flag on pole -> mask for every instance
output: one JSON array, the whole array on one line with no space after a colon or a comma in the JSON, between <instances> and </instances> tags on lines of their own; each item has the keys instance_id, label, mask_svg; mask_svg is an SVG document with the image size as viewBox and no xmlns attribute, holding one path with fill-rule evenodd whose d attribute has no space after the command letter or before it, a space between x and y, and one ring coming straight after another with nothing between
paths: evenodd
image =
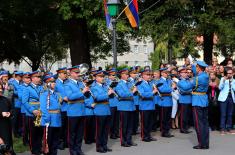
<instances>
[{"instance_id":1,"label":"flag on pole","mask_svg":"<svg viewBox=\"0 0 235 155\"><path fill-rule=\"evenodd\" d=\"M111 18L111 17L108 11L107 1L105 0L103 0L104 6L105 15L106 19L106 25L108 29L112 29Z\"/></svg>"},{"instance_id":2,"label":"flag on pole","mask_svg":"<svg viewBox=\"0 0 235 155\"><path fill-rule=\"evenodd\" d=\"M133 28L138 28L139 26L139 21L138 8L138 4L137 0L131 0L131 2L127 5L125 9L125 13L127 17L128 18L130 23Z\"/></svg>"}]
</instances>

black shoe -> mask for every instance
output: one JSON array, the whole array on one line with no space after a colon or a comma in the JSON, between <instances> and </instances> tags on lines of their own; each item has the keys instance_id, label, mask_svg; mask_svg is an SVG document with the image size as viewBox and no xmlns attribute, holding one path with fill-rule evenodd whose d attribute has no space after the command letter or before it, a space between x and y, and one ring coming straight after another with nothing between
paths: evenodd
<instances>
[{"instance_id":1,"label":"black shoe","mask_svg":"<svg viewBox=\"0 0 235 155\"><path fill-rule=\"evenodd\" d=\"M108 152L112 152L112 149L108 148L106 148L105 151Z\"/></svg>"},{"instance_id":2,"label":"black shoe","mask_svg":"<svg viewBox=\"0 0 235 155\"><path fill-rule=\"evenodd\" d=\"M139 131L135 131L131 134L134 135L140 134L140 132Z\"/></svg>"},{"instance_id":3,"label":"black shoe","mask_svg":"<svg viewBox=\"0 0 235 155\"><path fill-rule=\"evenodd\" d=\"M79 150L78 155L85 155L84 152L80 151Z\"/></svg>"},{"instance_id":4,"label":"black shoe","mask_svg":"<svg viewBox=\"0 0 235 155\"><path fill-rule=\"evenodd\" d=\"M162 137L170 138L175 136L173 135L172 135L168 133L169 134L162 134Z\"/></svg>"},{"instance_id":5,"label":"black shoe","mask_svg":"<svg viewBox=\"0 0 235 155\"><path fill-rule=\"evenodd\" d=\"M188 134L192 132L193 131L184 130L180 130L180 133Z\"/></svg>"},{"instance_id":6,"label":"black shoe","mask_svg":"<svg viewBox=\"0 0 235 155\"><path fill-rule=\"evenodd\" d=\"M142 141L146 142L150 142L152 141L148 138L143 138Z\"/></svg>"},{"instance_id":7,"label":"black shoe","mask_svg":"<svg viewBox=\"0 0 235 155\"><path fill-rule=\"evenodd\" d=\"M120 145L123 147L130 147L132 145L126 144L128 143L124 143Z\"/></svg>"},{"instance_id":8,"label":"black shoe","mask_svg":"<svg viewBox=\"0 0 235 155\"><path fill-rule=\"evenodd\" d=\"M103 148L99 148L95 150L97 151L96 152L102 153L106 153L106 152Z\"/></svg>"},{"instance_id":9,"label":"black shoe","mask_svg":"<svg viewBox=\"0 0 235 155\"><path fill-rule=\"evenodd\" d=\"M117 138L121 138L120 137L118 134L114 136Z\"/></svg>"},{"instance_id":10,"label":"black shoe","mask_svg":"<svg viewBox=\"0 0 235 155\"><path fill-rule=\"evenodd\" d=\"M85 144L92 144L92 141L85 141Z\"/></svg>"},{"instance_id":11,"label":"black shoe","mask_svg":"<svg viewBox=\"0 0 235 155\"><path fill-rule=\"evenodd\" d=\"M133 142L129 143L128 144L128 145L133 146L137 146L137 144Z\"/></svg>"},{"instance_id":12,"label":"black shoe","mask_svg":"<svg viewBox=\"0 0 235 155\"><path fill-rule=\"evenodd\" d=\"M209 149L209 146L203 146L197 145L192 148L194 149Z\"/></svg>"},{"instance_id":13,"label":"black shoe","mask_svg":"<svg viewBox=\"0 0 235 155\"><path fill-rule=\"evenodd\" d=\"M114 135L112 135L111 134L110 139L116 139L118 138Z\"/></svg>"},{"instance_id":14,"label":"black shoe","mask_svg":"<svg viewBox=\"0 0 235 155\"><path fill-rule=\"evenodd\" d=\"M60 150L64 150L65 149L64 144L62 141L58 146L59 151Z\"/></svg>"},{"instance_id":15,"label":"black shoe","mask_svg":"<svg viewBox=\"0 0 235 155\"><path fill-rule=\"evenodd\" d=\"M156 138L150 137L149 140L152 141L157 141L157 139Z\"/></svg>"}]
</instances>

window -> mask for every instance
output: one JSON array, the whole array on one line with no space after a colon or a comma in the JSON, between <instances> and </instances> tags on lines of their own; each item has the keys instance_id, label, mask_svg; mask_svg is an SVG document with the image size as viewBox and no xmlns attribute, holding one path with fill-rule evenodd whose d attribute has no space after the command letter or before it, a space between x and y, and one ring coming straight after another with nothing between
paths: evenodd
<instances>
[{"instance_id":1,"label":"window","mask_svg":"<svg viewBox=\"0 0 235 155\"><path fill-rule=\"evenodd\" d=\"M56 63L58 64L58 68L61 68L62 67L62 63L63 62L59 61Z\"/></svg>"},{"instance_id":2,"label":"window","mask_svg":"<svg viewBox=\"0 0 235 155\"><path fill-rule=\"evenodd\" d=\"M138 66L138 61L133 62L135 63L135 66Z\"/></svg>"},{"instance_id":3,"label":"window","mask_svg":"<svg viewBox=\"0 0 235 155\"><path fill-rule=\"evenodd\" d=\"M138 45L134 45L134 53L138 53L138 49L139 51L138 46Z\"/></svg>"},{"instance_id":4,"label":"window","mask_svg":"<svg viewBox=\"0 0 235 155\"><path fill-rule=\"evenodd\" d=\"M148 49L147 45L144 45L144 53L147 54L148 53Z\"/></svg>"},{"instance_id":5,"label":"window","mask_svg":"<svg viewBox=\"0 0 235 155\"><path fill-rule=\"evenodd\" d=\"M145 66L148 66L148 61L143 62L145 63Z\"/></svg>"}]
</instances>

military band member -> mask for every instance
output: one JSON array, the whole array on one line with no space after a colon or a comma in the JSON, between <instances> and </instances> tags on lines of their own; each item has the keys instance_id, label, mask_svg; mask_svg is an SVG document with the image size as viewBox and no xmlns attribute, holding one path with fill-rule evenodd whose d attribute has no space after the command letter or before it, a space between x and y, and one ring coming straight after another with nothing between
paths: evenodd
<instances>
[{"instance_id":1,"label":"military band member","mask_svg":"<svg viewBox=\"0 0 235 155\"><path fill-rule=\"evenodd\" d=\"M22 99L23 91L28 87L31 82L31 80L29 74L31 73L27 72L24 72L26 73L23 73L22 79L23 83L20 86L20 88L18 92L19 99L22 104L21 103L21 110L22 122L22 126L23 140L23 144L26 145L29 143L29 132L28 119L26 115L26 109L23 103L22 103Z\"/></svg>"},{"instance_id":2,"label":"military band member","mask_svg":"<svg viewBox=\"0 0 235 155\"><path fill-rule=\"evenodd\" d=\"M108 140L108 135L110 124L110 115L111 115L109 103L109 95L114 94L114 91L111 89L107 89L109 88L105 85L104 84L104 75L105 77L104 71L100 70L95 73L94 72L95 80L95 81L91 88L91 91L93 95L95 103L91 105L94 109L94 113L96 117L96 151L102 153L108 152L112 151L112 150L108 148L107 144Z\"/></svg>"},{"instance_id":3,"label":"military band member","mask_svg":"<svg viewBox=\"0 0 235 155\"><path fill-rule=\"evenodd\" d=\"M119 111L117 110L118 100L117 96L113 95L112 94L109 98L109 103L111 112L111 116L110 131L110 137L111 139L115 139L119 138ZM116 77L117 79L117 72L115 68L113 68L107 71L108 75L108 79L106 80L106 84L109 88L112 83L113 82L117 82Z\"/></svg>"},{"instance_id":4,"label":"military band member","mask_svg":"<svg viewBox=\"0 0 235 155\"><path fill-rule=\"evenodd\" d=\"M134 111L133 126L133 132L132 134L134 135L139 134L138 127L139 129L139 113L140 115L139 106L139 97L140 96L137 95L133 96L134 100L134 102L136 110ZM140 77L138 71L136 67L131 67L129 73L130 76L129 77L128 82L132 90L135 86L136 88L135 84L140 80Z\"/></svg>"},{"instance_id":5,"label":"military band member","mask_svg":"<svg viewBox=\"0 0 235 155\"><path fill-rule=\"evenodd\" d=\"M161 84L162 85L158 87L158 92L159 90L160 96L159 104L161 107L161 135L162 137L166 137L169 138L174 136L170 134L171 122L172 105L173 105L172 97L171 92L172 94L172 89L171 84L172 86L172 82L169 78L168 80L168 75L169 73L168 68L161 68L160 70L161 74L161 78L158 80L157 85Z\"/></svg>"},{"instance_id":6,"label":"military band member","mask_svg":"<svg viewBox=\"0 0 235 155\"><path fill-rule=\"evenodd\" d=\"M19 99L19 95L21 95L19 90L20 88L22 77L23 72L19 71L18 71L13 74L15 74L15 78L11 82L14 88L13 95L14 93L13 97L14 107L14 111L13 116L14 114L13 121L13 129L14 137L20 137L21 135L21 127L22 125L20 124L21 116L21 112L20 114L21 108L21 100Z\"/></svg>"},{"instance_id":7,"label":"military band member","mask_svg":"<svg viewBox=\"0 0 235 155\"><path fill-rule=\"evenodd\" d=\"M64 148L68 146L67 143L67 132L68 134L67 127L67 112L68 102L67 104L68 99L65 92L65 86L64 86L66 82L67 78L67 68L65 67L61 68L60 68L55 72L57 72L58 78L56 80L55 92L58 92L61 96L63 100L63 102L61 104L61 117L62 125L60 129L60 138L59 149L63 150Z\"/></svg>"},{"instance_id":8,"label":"military band member","mask_svg":"<svg viewBox=\"0 0 235 155\"><path fill-rule=\"evenodd\" d=\"M180 79L178 83L177 84L178 89L180 94L179 96L180 114L180 132L183 133L187 134L191 132L189 131L188 130L189 126L190 110L191 110L192 96L191 91L192 93L192 85L187 74L187 68L185 67L180 67L178 70L180 74Z\"/></svg>"},{"instance_id":9,"label":"military band member","mask_svg":"<svg viewBox=\"0 0 235 155\"><path fill-rule=\"evenodd\" d=\"M153 125L152 129L153 131L157 131L157 128L160 127L160 108L159 104L160 96L157 94L155 94L154 97L155 109L153 117ZM160 71L158 70L154 70L153 73L153 77L152 82L151 80L152 85L156 85L158 81L160 78Z\"/></svg>"},{"instance_id":10,"label":"military band member","mask_svg":"<svg viewBox=\"0 0 235 155\"><path fill-rule=\"evenodd\" d=\"M73 155L83 155L82 149L81 149L84 132L85 105L84 104L85 95L84 94L90 89L87 87L83 88L83 84L80 82L78 82L79 76L79 72L80 72L78 67L72 67L70 68L69 69L70 73L70 77L67 81L65 85L65 93L68 99L68 106L67 110L68 122L68 146L70 150L70 154Z\"/></svg>"},{"instance_id":11,"label":"military band member","mask_svg":"<svg viewBox=\"0 0 235 155\"><path fill-rule=\"evenodd\" d=\"M135 86L132 91L131 89L132 85L129 85L128 82L129 72L127 68L126 68L119 71L120 77L121 79L116 87L115 91L118 94L119 100L117 107L117 108L120 113L120 124L121 122L120 131L120 138L121 146L125 147L136 146L138 145L132 141L132 136L133 126L134 120L133 122L134 116L135 107L134 100L134 95L137 91L137 89Z\"/></svg>"},{"instance_id":12,"label":"military band member","mask_svg":"<svg viewBox=\"0 0 235 155\"><path fill-rule=\"evenodd\" d=\"M56 83L53 75L49 75L44 77L44 81L46 84L47 88L40 96L40 109L42 113L41 124L41 125L44 129L44 141L43 146L44 150L42 151L48 155L57 155L57 148L59 143L59 139L61 123L61 106L62 98L59 93L55 92L55 87Z\"/></svg>"},{"instance_id":13,"label":"military band member","mask_svg":"<svg viewBox=\"0 0 235 155\"><path fill-rule=\"evenodd\" d=\"M93 107L91 106L94 102L94 100L91 94L90 96L86 97L85 102L85 121L84 125L85 123L84 136L85 144L91 144L97 142L95 141L95 137L96 129L95 131L96 125L94 113Z\"/></svg>"},{"instance_id":14,"label":"military band member","mask_svg":"<svg viewBox=\"0 0 235 155\"><path fill-rule=\"evenodd\" d=\"M209 134L208 115L208 97L206 93L208 89L209 83L209 77L207 73L206 74L205 69L208 65L205 62L201 61L197 61L196 64L196 72L194 72L195 76L194 76L192 84L193 84L192 101L193 110L194 124L197 135L198 141L198 145L197 145L192 148L197 149L209 149ZM195 66L193 66L193 71L195 71Z\"/></svg>"},{"instance_id":15,"label":"military band member","mask_svg":"<svg viewBox=\"0 0 235 155\"><path fill-rule=\"evenodd\" d=\"M142 72L141 70L142 80L141 84L137 86L139 95L140 96L139 107L139 108L141 112L141 135L142 141L148 142L152 141L156 141L156 139L151 136L152 126L153 122L152 121L153 113L155 109L155 105L153 100L154 96L154 95L157 91L157 89L150 84L150 80L151 72L150 70L143 70Z\"/></svg>"},{"instance_id":16,"label":"military band member","mask_svg":"<svg viewBox=\"0 0 235 155\"><path fill-rule=\"evenodd\" d=\"M39 71L35 71L31 73L30 72L31 82L27 88L23 90L22 99L22 104L25 106L26 110L26 116L28 117L29 127L29 137L30 143L29 141L31 153L36 155L40 155L41 153L42 144L43 130L40 126L40 122L36 122L37 118L36 120L37 117L40 118L40 113L41 115L40 108L40 101L39 103L40 96L41 92L42 94L43 88L39 84L41 81L41 76Z\"/></svg>"}]
</instances>

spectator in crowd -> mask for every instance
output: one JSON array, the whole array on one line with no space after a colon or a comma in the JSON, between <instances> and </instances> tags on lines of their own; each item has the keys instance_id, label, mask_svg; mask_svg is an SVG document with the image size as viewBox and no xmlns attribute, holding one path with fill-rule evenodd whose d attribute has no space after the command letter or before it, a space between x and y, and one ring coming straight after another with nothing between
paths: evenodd
<instances>
[{"instance_id":1,"label":"spectator in crowd","mask_svg":"<svg viewBox=\"0 0 235 155\"><path fill-rule=\"evenodd\" d=\"M216 70L219 65L218 62L218 59L217 58L213 58L212 63L212 64L213 71L217 71Z\"/></svg>"},{"instance_id":2,"label":"spectator in crowd","mask_svg":"<svg viewBox=\"0 0 235 155\"><path fill-rule=\"evenodd\" d=\"M219 118L220 120L219 113L219 105L217 99L218 99L219 91L219 87L218 89L219 84L219 80L220 81L218 77L216 77L216 73L214 71L209 73L210 79L208 91L209 107L209 116L208 114L209 121L209 125L212 131L220 129L219 128Z\"/></svg>"},{"instance_id":3,"label":"spectator in crowd","mask_svg":"<svg viewBox=\"0 0 235 155\"><path fill-rule=\"evenodd\" d=\"M227 65L225 66L229 67L233 67L233 60L232 59L228 59L227 61Z\"/></svg>"},{"instance_id":4,"label":"spectator in crowd","mask_svg":"<svg viewBox=\"0 0 235 155\"><path fill-rule=\"evenodd\" d=\"M220 80L224 75L224 66L222 65L220 65L217 73L217 76Z\"/></svg>"},{"instance_id":5,"label":"spectator in crowd","mask_svg":"<svg viewBox=\"0 0 235 155\"><path fill-rule=\"evenodd\" d=\"M3 143L4 141L4 144L8 145L10 150L9 154L14 155L16 154L14 152L13 149L12 130L11 123L11 118L10 120L12 113L12 106L10 101L4 96L3 95L3 90L2 83L0 83L0 136L2 140Z\"/></svg>"},{"instance_id":6,"label":"spectator in crowd","mask_svg":"<svg viewBox=\"0 0 235 155\"><path fill-rule=\"evenodd\" d=\"M187 56L184 60L184 63L183 67L188 67L186 66L190 65L190 60Z\"/></svg>"},{"instance_id":7,"label":"spectator in crowd","mask_svg":"<svg viewBox=\"0 0 235 155\"><path fill-rule=\"evenodd\" d=\"M233 71L231 67L228 67L225 71L224 77L222 77L219 85L220 93L218 99L219 102L220 100L220 112L221 116L220 117L220 121L221 135L223 135L228 132L228 133L235 134L231 131L232 129L232 119L233 109L233 105L235 101L234 95L235 85L235 81L233 78Z\"/></svg>"}]
</instances>

